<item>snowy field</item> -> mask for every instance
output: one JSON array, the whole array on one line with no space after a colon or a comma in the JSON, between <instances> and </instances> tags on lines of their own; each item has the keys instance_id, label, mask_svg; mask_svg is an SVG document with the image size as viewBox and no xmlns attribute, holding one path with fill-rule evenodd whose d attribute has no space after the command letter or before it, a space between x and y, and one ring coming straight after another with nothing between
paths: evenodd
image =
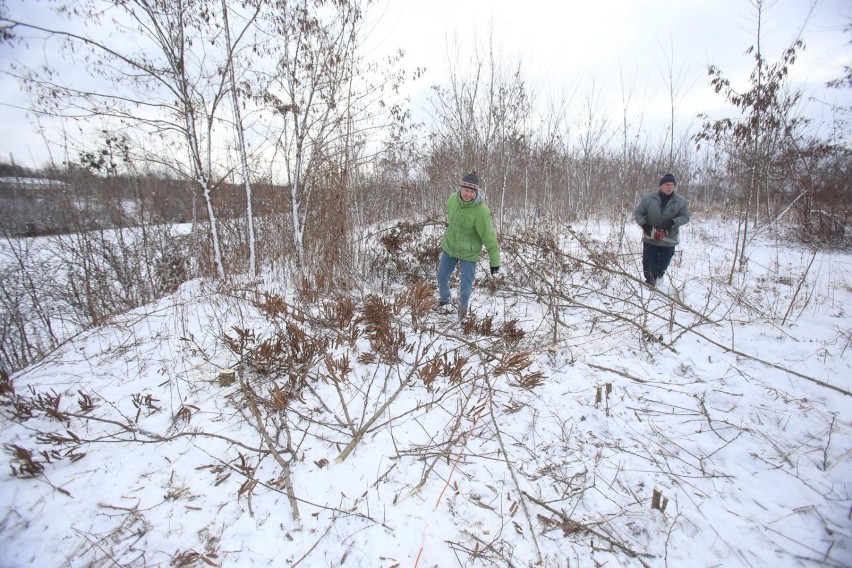
<instances>
[{"instance_id":1,"label":"snowy field","mask_svg":"<svg viewBox=\"0 0 852 568\"><path fill-rule=\"evenodd\" d=\"M347 297L323 297L311 285L286 288L274 279L222 289L198 280L185 284L173 295L77 336L41 362L0 382L0 566L347 566L351 567L544 566L851 566L852 555L852 254L834 251L817 252L763 235L748 245L745 270L732 273L734 229L721 223L692 222L685 230L667 281L655 292L639 283L638 227L613 227L607 240L586 241L584 235L602 233L561 228L556 234L519 233L504 238L501 277L491 281L482 264L471 310L475 318L465 325L432 311L434 291L407 278L399 267L418 266L418 251L435 245L434 234L403 228L364 264L364 281ZM237 368L236 382L221 386L219 368ZM421 275L433 270L421 260Z\"/></svg>"}]
</instances>

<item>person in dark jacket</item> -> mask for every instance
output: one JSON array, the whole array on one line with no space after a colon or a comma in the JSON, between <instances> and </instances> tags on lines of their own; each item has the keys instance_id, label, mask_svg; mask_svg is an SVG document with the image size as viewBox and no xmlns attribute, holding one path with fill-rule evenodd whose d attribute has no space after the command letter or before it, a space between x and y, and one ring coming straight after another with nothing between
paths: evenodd
<instances>
[{"instance_id":1,"label":"person in dark jacket","mask_svg":"<svg viewBox=\"0 0 852 568\"><path fill-rule=\"evenodd\" d=\"M489 209L484 201L485 193L480 184L480 179L475 171L464 176L460 183L459 190L451 194L447 203L447 229L441 241L442 250L437 273L437 280L439 291L439 308L449 304L452 299L448 280L458 264L460 273L459 314L460 319L465 319L475 277L476 264L483 246L488 251L491 275L495 275L499 271L500 261L500 252Z\"/></svg>"},{"instance_id":2,"label":"person in dark jacket","mask_svg":"<svg viewBox=\"0 0 852 568\"><path fill-rule=\"evenodd\" d=\"M663 277L673 256L676 246L679 242L679 228L689 222L690 218L687 201L675 191L677 183L672 173L667 173L660 179L658 191L643 196L634 211L635 220L643 228L643 252L642 263L643 275L646 283L653 287Z\"/></svg>"}]
</instances>

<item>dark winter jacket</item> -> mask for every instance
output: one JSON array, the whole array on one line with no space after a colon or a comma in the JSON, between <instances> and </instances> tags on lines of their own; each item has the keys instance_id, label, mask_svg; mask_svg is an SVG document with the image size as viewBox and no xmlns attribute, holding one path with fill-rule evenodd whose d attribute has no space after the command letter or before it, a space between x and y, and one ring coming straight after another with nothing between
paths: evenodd
<instances>
[{"instance_id":1,"label":"dark winter jacket","mask_svg":"<svg viewBox=\"0 0 852 568\"><path fill-rule=\"evenodd\" d=\"M493 226L490 212L488 206L484 202L484 191L480 189L474 199L469 202L464 202L457 191L450 196L447 203L447 229L441 242L442 249L451 257L466 261L477 262L484 244L489 256L490 266L496 267L500 266L500 251Z\"/></svg>"},{"instance_id":2,"label":"dark winter jacket","mask_svg":"<svg viewBox=\"0 0 852 568\"><path fill-rule=\"evenodd\" d=\"M679 228L689 222L690 216L687 201L676 192L672 194L664 210L661 210L661 199L659 191L644 195L634 210L635 221L640 225L649 224L652 228L650 237L647 233L643 235L643 242L659 246L668 246L673 247L679 243ZM668 220L674 221L674 227L668 230L668 234L665 239L655 241L652 237L654 230L662 228Z\"/></svg>"}]
</instances>

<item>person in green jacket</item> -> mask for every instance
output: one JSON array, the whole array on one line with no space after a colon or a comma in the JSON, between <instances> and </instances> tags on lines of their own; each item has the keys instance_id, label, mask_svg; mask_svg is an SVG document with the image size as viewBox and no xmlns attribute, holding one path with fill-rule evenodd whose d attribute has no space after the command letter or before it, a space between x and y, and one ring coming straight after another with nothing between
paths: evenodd
<instances>
[{"instance_id":1,"label":"person in green jacket","mask_svg":"<svg viewBox=\"0 0 852 568\"><path fill-rule=\"evenodd\" d=\"M478 175L473 171L462 178L459 190L451 194L447 203L447 229L441 241L442 250L437 273L437 280L439 291L439 308L450 304L451 298L449 279L458 264L460 275L459 305L458 312L461 320L466 317L475 277L476 264L483 246L488 252L492 277L498 272L500 264L500 252L489 209L484 201L485 193L481 187Z\"/></svg>"}]
</instances>

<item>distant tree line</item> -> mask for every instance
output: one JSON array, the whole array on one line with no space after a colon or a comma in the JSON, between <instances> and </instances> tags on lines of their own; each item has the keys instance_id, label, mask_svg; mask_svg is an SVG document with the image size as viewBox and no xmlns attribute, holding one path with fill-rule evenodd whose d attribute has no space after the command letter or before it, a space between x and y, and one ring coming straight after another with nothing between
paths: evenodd
<instances>
[{"instance_id":1,"label":"distant tree line","mask_svg":"<svg viewBox=\"0 0 852 568\"><path fill-rule=\"evenodd\" d=\"M7 236L34 236L67 233L85 230L133 227L146 223L191 223L194 217L193 212L198 211L197 222L208 222L204 211L197 208L197 196L184 180L159 176L133 176L119 175L106 177L71 166L60 171L52 169L41 170L14 168L17 175L0 175L0 228ZM224 218L240 217L246 208L246 196L241 185L221 182L213 199L216 208ZM284 192L285 188L275 187L270 184L258 183L252 196L254 209L260 215L270 214L270 208L266 204L275 202L274 194ZM8 163L0 163L0 172L9 172L13 170Z\"/></svg>"}]
</instances>

